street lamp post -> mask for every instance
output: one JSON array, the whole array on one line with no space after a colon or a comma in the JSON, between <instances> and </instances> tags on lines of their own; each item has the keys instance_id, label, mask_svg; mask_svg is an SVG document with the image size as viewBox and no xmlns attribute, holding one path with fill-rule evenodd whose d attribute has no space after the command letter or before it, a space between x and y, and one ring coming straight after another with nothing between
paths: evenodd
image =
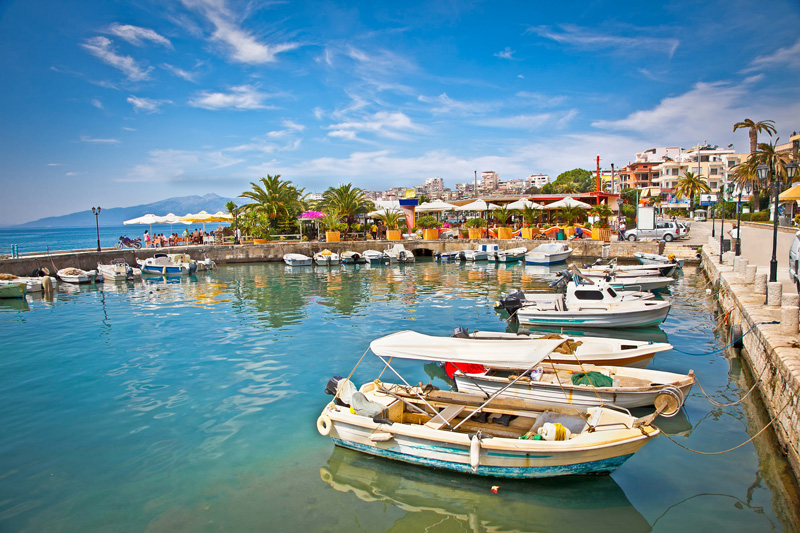
<instances>
[{"instance_id":1,"label":"street lamp post","mask_svg":"<svg viewBox=\"0 0 800 533\"><path fill-rule=\"evenodd\" d=\"M769 282L777 282L777 261L776 257L777 241L778 213L778 207L780 187L780 182L779 177L774 172L774 161L770 157L769 166L763 163L757 166L757 171L759 179L765 185L769 183L769 179L773 178L774 209L773 212L773 239L772 254L770 262L770 273ZM797 169L797 164L793 162L786 165L786 171L789 182L793 179Z\"/></svg>"},{"instance_id":2,"label":"street lamp post","mask_svg":"<svg viewBox=\"0 0 800 533\"><path fill-rule=\"evenodd\" d=\"M723 183L721 186L719 191L721 204L722 205L721 214L720 240L720 256L719 263L722 264L723 262L724 246L723 248L724 236L724 226L725 204L725 189L726 185ZM716 204L719 205L719 200Z\"/></svg>"},{"instance_id":3,"label":"street lamp post","mask_svg":"<svg viewBox=\"0 0 800 533\"><path fill-rule=\"evenodd\" d=\"M96 219L97 241L97 251L100 252L101 250L99 235L99 216L101 211L101 207L96 207L98 208L92 207L92 213L95 215Z\"/></svg>"},{"instance_id":4,"label":"street lamp post","mask_svg":"<svg viewBox=\"0 0 800 533\"><path fill-rule=\"evenodd\" d=\"M741 231L741 212L742 208L741 204L742 200L742 195L743 189L749 197L751 191L751 187L749 183L747 184L739 186L739 190L737 208L737 234L735 254L737 256L741 256L741 240L742 236Z\"/></svg>"}]
</instances>

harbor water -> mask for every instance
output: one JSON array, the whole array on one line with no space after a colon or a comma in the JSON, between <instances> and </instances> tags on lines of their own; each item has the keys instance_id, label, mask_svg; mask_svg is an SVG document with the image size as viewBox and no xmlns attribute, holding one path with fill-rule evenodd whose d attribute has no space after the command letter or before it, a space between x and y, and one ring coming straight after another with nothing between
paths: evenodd
<instances>
[{"instance_id":1,"label":"harbor water","mask_svg":"<svg viewBox=\"0 0 800 533\"><path fill-rule=\"evenodd\" d=\"M322 392L331 375L348 375L374 338L405 329L446 336L457 326L500 332L512 327L491 306L500 294L513 289L546 290L559 267L484 264L462 265L421 261L413 266L294 268L275 263L227 266L194 276L80 287L59 284L52 301L33 296L25 301L0 300L0 531L615 531L791 531L799 528L797 487L769 430L731 453L700 455L678 445L704 452L726 451L750 439L766 422L763 409L751 397L734 406L713 405L695 385L680 415L655 422L664 431L611 475L523 481L482 478L402 464L341 449L316 432L315 421L330 397ZM735 403L753 384L737 358L719 350L726 344L716 329L718 317L704 278L688 267L666 297L674 299L673 309L662 327L612 333L672 343L676 349L657 355L649 368L685 373L693 369L703 390L720 404ZM405 360L394 365L411 383L424 382L447 388L438 367ZM369 353L353 375L358 385L377 377L383 368Z\"/></svg>"}]
</instances>

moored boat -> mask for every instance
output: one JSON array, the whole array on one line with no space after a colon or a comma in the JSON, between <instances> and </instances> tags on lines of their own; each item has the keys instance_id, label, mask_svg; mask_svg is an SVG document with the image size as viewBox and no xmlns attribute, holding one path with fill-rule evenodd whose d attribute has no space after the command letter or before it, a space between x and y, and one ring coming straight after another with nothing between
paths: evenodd
<instances>
[{"instance_id":1,"label":"moored boat","mask_svg":"<svg viewBox=\"0 0 800 533\"><path fill-rule=\"evenodd\" d=\"M326 249L320 252L319 252L314 255L314 262L319 266L334 266L340 264L340 259L339 254Z\"/></svg>"},{"instance_id":2,"label":"moored boat","mask_svg":"<svg viewBox=\"0 0 800 533\"><path fill-rule=\"evenodd\" d=\"M396 243L385 251L386 256L388 256L390 263L411 263L415 262L415 257L412 251L405 248L403 244Z\"/></svg>"},{"instance_id":3,"label":"moored boat","mask_svg":"<svg viewBox=\"0 0 800 533\"><path fill-rule=\"evenodd\" d=\"M67 283L78 284L94 283L96 281L101 281L102 277L98 279L98 274L96 270L88 270L88 271L73 267L68 267L57 271L57 275L60 280Z\"/></svg>"},{"instance_id":4,"label":"moored boat","mask_svg":"<svg viewBox=\"0 0 800 533\"><path fill-rule=\"evenodd\" d=\"M375 250L365 250L362 255L367 262L371 265L375 265L380 264L389 263L390 261L389 257L386 253Z\"/></svg>"},{"instance_id":5,"label":"moored boat","mask_svg":"<svg viewBox=\"0 0 800 533\"><path fill-rule=\"evenodd\" d=\"M565 261L571 254L573 250L567 244L561 243L544 243L529 251L525 255L525 263L536 265L547 265Z\"/></svg>"},{"instance_id":6,"label":"moored boat","mask_svg":"<svg viewBox=\"0 0 800 533\"><path fill-rule=\"evenodd\" d=\"M632 255L643 265L677 265L677 267L682 269L684 265L684 259L679 260L675 258L674 254L662 255L644 252L636 252Z\"/></svg>"},{"instance_id":7,"label":"moored boat","mask_svg":"<svg viewBox=\"0 0 800 533\"><path fill-rule=\"evenodd\" d=\"M187 275L192 274L197 271L197 263L189 258L187 254L173 254L157 253L152 257L141 260L137 260L139 266L143 274L167 276L172 275Z\"/></svg>"},{"instance_id":8,"label":"moored boat","mask_svg":"<svg viewBox=\"0 0 800 533\"><path fill-rule=\"evenodd\" d=\"M141 269L132 267L126 262L124 260L118 259L109 264L102 264L98 263L97 269L106 281L127 281L141 278L142 273Z\"/></svg>"},{"instance_id":9,"label":"moored boat","mask_svg":"<svg viewBox=\"0 0 800 533\"><path fill-rule=\"evenodd\" d=\"M499 249L498 245L494 244L479 244L475 249L469 250L464 250L460 252L459 258L466 261L476 262L481 261L487 261L494 258Z\"/></svg>"},{"instance_id":10,"label":"moored boat","mask_svg":"<svg viewBox=\"0 0 800 533\"><path fill-rule=\"evenodd\" d=\"M523 247L518 247L505 250L497 250L494 255L495 260L498 262L509 263L519 261L524 259L527 252L527 248Z\"/></svg>"},{"instance_id":11,"label":"moored boat","mask_svg":"<svg viewBox=\"0 0 800 533\"><path fill-rule=\"evenodd\" d=\"M360 253L353 251L345 251L340 255L340 259L342 264L361 264L367 262Z\"/></svg>"},{"instance_id":12,"label":"moored boat","mask_svg":"<svg viewBox=\"0 0 800 533\"><path fill-rule=\"evenodd\" d=\"M291 253L283 255L283 261L289 266L311 266L313 261L311 257L301 254L297 253Z\"/></svg>"},{"instance_id":13,"label":"moored boat","mask_svg":"<svg viewBox=\"0 0 800 533\"><path fill-rule=\"evenodd\" d=\"M0 280L0 298L24 298L27 292L26 283L22 282L4 280Z\"/></svg>"}]
</instances>

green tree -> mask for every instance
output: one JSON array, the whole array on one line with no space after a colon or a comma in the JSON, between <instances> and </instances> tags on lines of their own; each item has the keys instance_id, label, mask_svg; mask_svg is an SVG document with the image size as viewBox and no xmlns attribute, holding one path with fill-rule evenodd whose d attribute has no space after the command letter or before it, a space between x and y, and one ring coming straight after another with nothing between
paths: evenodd
<instances>
[{"instance_id":1,"label":"green tree","mask_svg":"<svg viewBox=\"0 0 800 533\"><path fill-rule=\"evenodd\" d=\"M558 175L553 183L545 185L542 189L542 193L549 194L556 192L566 193L581 192L585 192L594 191L596 184L591 172L583 169L574 169L562 173ZM549 185L553 185L553 192L545 193L545 189Z\"/></svg>"},{"instance_id":2,"label":"green tree","mask_svg":"<svg viewBox=\"0 0 800 533\"><path fill-rule=\"evenodd\" d=\"M238 225L239 208L233 200L226 202L225 206L226 210L233 216L233 221L232 228L233 230L237 229Z\"/></svg>"},{"instance_id":3,"label":"green tree","mask_svg":"<svg viewBox=\"0 0 800 533\"><path fill-rule=\"evenodd\" d=\"M679 178L675 188L675 194L679 196L690 198L689 209L693 209L695 196L705 193L709 193L710 189L705 180L704 176L687 171L683 177Z\"/></svg>"},{"instance_id":4,"label":"green tree","mask_svg":"<svg viewBox=\"0 0 800 533\"><path fill-rule=\"evenodd\" d=\"M522 216L526 224L529 226L535 223L539 218L542 215L543 211L541 208L537 208L525 205L522 211Z\"/></svg>"},{"instance_id":5,"label":"green tree","mask_svg":"<svg viewBox=\"0 0 800 533\"><path fill-rule=\"evenodd\" d=\"M742 121L734 124L733 129L734 133L738 129L747 129L749 138L750 157L746 163L738 165L734 172L735 173L734 180L740 184L750 183L754 193L754 206L756 212L760 210L760 202L759 193L761 189L760 183L757 176L756 168L758 164L753 160L755 155L758 150L758 133L764 132L771 136L777 132L774 126L774 121L770 120L755 122L747 117Z\"/></svg>"},{"instance_id":6,"label":"green tree","mask_svg":"<svg viewBox=\"0 0 800 533\"><path fill-rule=\"evenodd\" d=\"M320 205L325 212L333 210L339 212L341 216L345 218L348 228L353 223L353 219L359 214L368 212L370 203L366 199L363 190L357 187L353 187L352 183L335 187L329 187L323 194L323 199Z\"/></svg>"},{"instance_id":7,"label":"green tree","mask_svg":"<svg viewBox=\"0 0 800 533\"><path fill-rule=\"evenodd\" d=\"M516 214L518 212L513 209L509 209L505 206L502 206L493 210L492 215L497 219L500 226L505 227L510 217Z\"/></svg>"},{"instance_id":8,"label":"green tree","mask_svg":"<svg viewBox=\"0 0 800 533\"><path fill-rule=\"evenodd\" d=\"M577 206L564 206L559 209L559 216L565 221L567 225L572 225L575 220L579 220L583 218L584 214L584 210Z\"/></svg>"},{"instance_id":9,"label":"green tree","mask_svg":"<svg viewBox=\"0 0 800 533\"><path fill-rule=\"evenodd\" d=\"M305 208L304 199L305 201L304 189L299 189L290 182L281 180L280 175L268 176L259 180L260 184L251 182L251 191L243 192L239 197L249 199L253 202L241 206L241 210L246 214L251 215L250 219L266 225L267 231L278 226L279 219L294 219Z\"/></svg>"},{"instance_id":10,"label":"green tree","mask_svg":"<svg viewBox=\"0 0 800 533\"><path fill-rule=\"evenodd\" d=\"M605 204L597 204L590 209L589 212L591 215L598 217L598 221L599 227L606 228L608 227L608 218L613 216L613 211Z\"/></svg>"}]
</instances>

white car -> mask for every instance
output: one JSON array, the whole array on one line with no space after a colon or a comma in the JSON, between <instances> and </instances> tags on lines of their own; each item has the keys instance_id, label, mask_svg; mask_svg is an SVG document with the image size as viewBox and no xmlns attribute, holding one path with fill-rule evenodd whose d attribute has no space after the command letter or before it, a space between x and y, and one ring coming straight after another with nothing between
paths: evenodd
<instances>
[{"instance_id":1,"label":"white car","mask_svg":"<svg viewBox=\"0 0 800 533\"><path fill-rule=\"evenodd\" d=\"M654 229L647 230L634 228L625 232L625 238L630 241L635 241L648 238L670 242L688 236L688 231L685 227L681 227L680 223L669 221L658 221Z\"/></svg>"}]
</instances>

